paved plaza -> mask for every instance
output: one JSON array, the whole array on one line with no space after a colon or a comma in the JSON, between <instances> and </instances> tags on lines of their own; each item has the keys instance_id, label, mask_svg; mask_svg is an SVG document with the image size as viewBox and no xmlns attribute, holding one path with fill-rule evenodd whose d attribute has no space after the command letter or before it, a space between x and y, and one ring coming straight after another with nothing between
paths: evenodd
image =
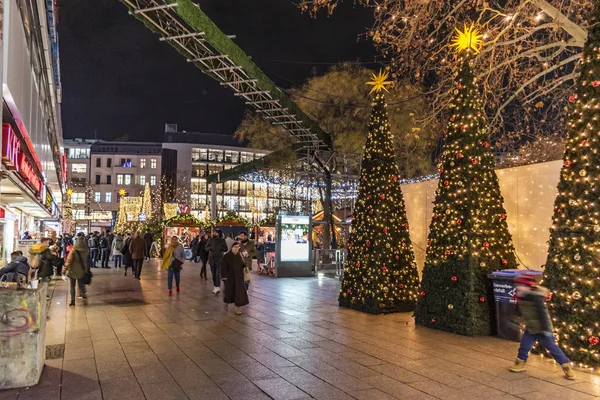
<instances>
[{"instance_id":1,"label":"paved plaza","mask_svg":"<svg viewBox=\"0 0 600 400\"><path fill-rule=\"evenodd\" d=\"M167 297L166 276L154 263L144 265L141 282L114 270L96 270L86 307L79 298L76 307L67 307L67 284L58 279L51 284L52 297L46 339L47 345L65 345L64 357L47 360L40 385L28 389L0 391L0 399L86 400L265 399L381 400L390 399L425 400L468 400L552 399L573 400L600 399L600 376L577 371L577 381L566 381L556 364L534 355L525 374L509 373L508 369L515 357L518 343L486 337L478 338L463 337L415 326L410 314L374 316L337 308L339 282L331 278L284 278L255 277L249 291L250 304L241 317L224 311L221 298L212 294L212 283L199 280L199 264L186 263L182 276L181 294Z\"/></svg>"}]
</instances>

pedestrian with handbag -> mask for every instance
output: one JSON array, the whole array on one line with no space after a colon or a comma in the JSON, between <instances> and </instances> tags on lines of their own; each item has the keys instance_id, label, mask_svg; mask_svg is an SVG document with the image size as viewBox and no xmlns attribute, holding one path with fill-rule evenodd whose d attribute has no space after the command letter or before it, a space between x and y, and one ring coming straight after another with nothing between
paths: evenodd
<instances>
[{"instance_id":1,"label":"pedestrian with handbag","mask_svg":"<svg viewBox=\"0 0 600 400\"><path fill-rule=\"evenodd\" d=\"M79 288L79 298L87 299L85 283L86 275L91 279L91 273L89 263L89 256L90 250L83 237L78 237L72 250L69 254L63 268L62 273L67 275L70 280L71 301L69 306L75 306L76 284Z\"/></svg>"},{"instance_id":2,"label":"pedestrian with handbag","mask_svg":"<svg viewBox=\"0 0 600 400\"><path fill-rule=\"evenodd\" d=\"M170 244L165 251L160 269L168 270L168 296L172 296L172 284L173 278L175 278L177 295L180 293L180 274L185 258L185 252L183 247L179 241L177 236L172 236Z\"/></svg>"},{"instance_id":3,"label":"pedestrian with handbag","mask_svg":"<svg viewBox=\"0 0 600 400\"><path fill-rule=\"evenodd\" d=\"M235 315L242 315L241 307L249 304L245 282L250 272L246 267L243 259L240 253L240 242L234 242L230 251L224 255L221 265L222 280L224 283L224 310L228 311L228 304L234 303L235 307Z\"/></svg>"},{"instance_id":4,"label":"pedestrian with handbag","mask_svg":"<svg viewBox=\"0 0 600 400\"><path fill-rule=\"evenodd\" d=\"M250 282L250 272L252 269L252 263L257 254L257 249L254 240L250 239L246 231L239 232L240 246L240 253L244 260L245 266L248 272L247 277L249 279L245 279L246 291L248 289Z\"/></svg>"}]
</instances>

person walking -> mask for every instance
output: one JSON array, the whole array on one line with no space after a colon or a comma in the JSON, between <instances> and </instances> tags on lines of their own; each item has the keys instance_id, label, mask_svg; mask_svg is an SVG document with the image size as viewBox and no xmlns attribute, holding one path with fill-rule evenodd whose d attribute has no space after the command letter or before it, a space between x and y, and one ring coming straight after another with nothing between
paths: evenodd
<instances>
[{"instance_id":1,"label":"person walking","mask_svg":"<svg viewBox=\"0 0 600 400\"><path fill-rule=\"evenodd\" d=\"M559 348L555 341L551 319L545 303L549 292L546 288L537 285L535 279L530 276L522 276L515 279L517 290L516 295L517 299L516 318L521 317L522 321L525 325L525 331L523 334L518 352L518 357L513 365L509 370L513 372L522 372L526 370L526 363L531 348L538 342L543 345L545 349L549 351L557 363L561 365L563 371L566 378L570 380L576 379L567 357L563 351Z\"/></svg>"},{"instance_id":2,"label":"person walking","mask_svg":"<svg viewBox=\"0 0 600 400\"><path fill-rule=\"evenodd\" d=\"M133 238L130 243L129 248L133 262L133 267L134 277L140 281L141 274L144 258L146 254L146 244L139 231L135 233Z\"/></svg>"},{"instance_id":3,"label":"person walking","mask_svg":"<svg viewBox=\"0 0 600 400\"><path fill-rule=\"evenodd\" d=\"M72 250L69 254L63 268L62 273L68 275L70 282L71 301L69 306L75 306L76 285L79 289L79 298L87 299L86 288L83 279L86 273L90 273L90 268L88 263L89 257L89 249L83 237L78 237Z\"/></svg>"},{"instance_id":4,"label":"person walking","mask_svg":"<svg viewBox=\"0 0 600 400\"><path fill-rule=\"evenodd\" d=\"M165 252L161 266L161 269L168 270L168 296L172 296L172 285L173 277L175 278L176 286L176 292L180 294L180 274L183 264L185 261L185 252L183 247L179 241L177 236L172 236L170 243Z\"/></svg>"},{"instance_id":5,"label":"person walking","mask_svg":"<svg viewBox=\"0 0 600 400\"><path fill-rule=\"evenodd\" d=\"M242 315L241 307L249 304L244 276L245 263L240 253L240 242L234 242L230 251L224 255L221 266L222 271L222 279L224 283L224 295L225 311L228 311L228 304L235 304L235 315Z\"/></svg>"},{"instance_id":6,"label":"person walking","mask_svg":"<svg viewBox=\"0 0 600 400\"><path fill-rule=\"evenodd\" d=\"M151 250L152 244L154 241L153 235L148 231L144 234L143 240L144 239L146 250L145 254L146 254L147 261L150 261L151 255Z\"/></svg>"},{"instance_id":7,"label":"person walking","mask_svg":"<svg viewBox=\"0 0 600 400\"><path fill-rule=\"evenodd\" d=\"M115 268L120 268L122 265L123 255L122 251L124 246L124 241L122 233L118 233L112 243L111 251L111 255L114 259L114 263Z\"/></svg>"},{"instance_id":8,"label":"person walking","mask_svg":"<svg viewBox=\"0 0 600 400\"><path fill-rule=\"evenodd\" d=\"M222 233L219 229L213 232L213 236L208 241L205 248L209 255L208 257L208 261L210 265L214 288L212 293L216 294L220 293L220 281L221 263L224 253L227 252L227 245Z\"/></svg>"},{"instance_id":9,"label":"person walking","mask_svg":"<svg viewBox=\"0 0 600 400\"><path fill-rule=\"evenodd\" d=\"M198 258L197 256L198 252L198 248L200 240L200 236L198 235L196 235L192 241L190 245L190 247L192 254L192 259L194 263L197 263L198 262Z\"/></svg>"},{"instance_id":10,"label":"person walking","mask_svg":"<svg viewBox=\"0 0 600 400\"><path fill-rule=\"evenodd\" d=\"M87 243L89 248L90 266L93 268L97 268L96 263L97 263L98 255L98 248L99 246L98 239L95 232L92 232L89 237Z\"/></svg>"},{"instance_id":11,"label":"person walking","mask_svg":"<svg viewBox=\"0 0 600 400\"><path fill-rule=\"evenodd\" d=\"M105 234L100 236L99 241L99 245L101 253L101 268L109 268L108 264L110 256L110 244L107 233Z\"/></svg>"},{"instance_id":12,"label":"person walking","mask_svg":"<svg viewBox=\"0 0 600 400\"><path fill-rule=\"evenodd\" d=\"M127 276L127 272L128 268L132 268L132 273L135 278L135 272L133 268L133 260L131 254L130 247L132 239L130 231L126 233L126 234L121 252L123 255L123 266L125 267L125 271L124 276Z\"/></svg>"},{"instance_id":13,"label":"person walking","mask_svg":"<svg viewBox=\"0 0 600 400\"><path fill-rule=\"evenodd\" d=\"M246 268L250 271L252 270L252 260L257 256L257 250L256 245L254 240L250 239L246 231L242 231L239 235L240 241L240 254L242 255L244 262ZM248 289L250 282L249 280L245 282L246 291Z\"/></svg>"},{"instance_id":14,"label":"person walking","mask_svg":"<svg viewBox=\"0 0 600 400\"><path fill-rule=\"evenodd\" d=\"M225 239L227 246L227 251L230 251L235 240L233 236L233 233L228 233L226 239Z\"/></svg>"},{"instance_id":15,"label":"person walking","mask_svg":"<svg viewBox=\"0 0 600 400\"><path fill-rule=\"evenodd\" d=\"M206 249L206 244L208 243L209 237L208 233L205 232L202 237L198 246L198 252L197 256L199 257L202 264L201 269L200 278L204 277L205 282L207 279L207 266L209 253Z\"/></svg>"}]
</instances>

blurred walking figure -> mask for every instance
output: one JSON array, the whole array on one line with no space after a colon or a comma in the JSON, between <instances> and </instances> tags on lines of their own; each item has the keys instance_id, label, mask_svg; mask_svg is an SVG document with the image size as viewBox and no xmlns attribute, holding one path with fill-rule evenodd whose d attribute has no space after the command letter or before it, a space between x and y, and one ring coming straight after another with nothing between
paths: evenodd
<instances>
[{"instance_id":1,"label":"blurred walking figure","mask_svg":"<svg viewBox=\"0 0 600 400\"><path fill-rule=\"evenodd\" d=\"M78 237L72 250L69 254L63 268L62 273L67 275L70 280L70 285L71 301L69 306L74 306L75 304L76 284L79 289L79 298L87 299L85 284L83 280L85 274L90 272L89 259L89 249L84 238L82 237Z\"/></svg>"},{"instance_id":2,"label":"blurred walking figure","mask_svg":"<svg viewBox=\"0 0 600 400\"><path fill-rule=\"evenodd\" d=\"M224 253L227 252L227 245L222 233L219 229L213 232L213 236L208 241L205 248L209 254L208 261L210 265L214 288L212 293L216 294L220 293L221 271L221 262L222 262Z\"/></svg>"},{"instance_id":3,"label":"blurred walking figure","mask_svg":"<svg viewBox=\"0 0 600 400\"><path fill-rule=\"evenodd\" d=\"M558 364L560 364L567 379L571 380L575 379L569 360L563 352L558 346L555 341L551 319L545 303L549 293L547 289L536 285L535 278L527 276L521 276L514 279L517 286L517 302L516 317L521 317L522 322L525 326L525 331L521 340L520 347L518 351L518 357L510 371L515 372L522 372L526 370L526 363L530 351L537 341L542 344L551 354Z\"/></svg>"},{"instance_id":4,"label":"blurred walking figure","mask_svg":"<svg viewBox=\"0 0 600 400\"><path fill-rule=\"evenodd\" d=\"M168 270L168 295L172 297L172 281L175 277L176 285L176 292L180 293L180 273L182 269L182 266L185 260L185 252L183 247L179 241L177 236L173 236L169 245L165 251L161 267L164 270Z\"/></svg>"},{"instance_id":5,"label":"blurred walking figure","mask_svg":"<svg viewBox=\"0 0 600 400\"><path fill-rule=\"evenodd\" d=\"M147 261L150 261L151 255L151 250L152 244L154 241L153 235L148 231L144 234L143 240L144 239L145 244L146 248L146 257Z\"/></svg>"},{"instance_id":6,"label":"blurred walking figure","mask_svg":"<svg viewBox=\"0 0 600 400\"><path fill-rule=\"evenodd\" d=\"M118 233L116 237L112 242L111 255L114 259L115 264L115 268L120 268L122 265L123 255L122 251L124 247L125 244L122 233Z\"/></svg>"},{"instance_id":7,"label":"blurred walking figure","mask_svg":"<svg viewBox=\"0 0 600 400\"><path fill-rule=\"evenodd\" d=\"M199 243L198 248L198 252L197 256L199 257L202 264L200 276L202 278L203 276L206 281L207 279L207 268L209 253L206 249L207 244L209 239L209 234L205 232L202 237Z\"/></svg>"},{"instance_id":8,"label":"blurred walking figure","mask_svg":"<svg viewBox=\"0 0 600 400\"><path fill-rule=\"evenodd\" d=\"M122 249L121 252L123 255L123 266L125 267L125 271L124 276L127 276L127 270L131 267L133 271L133 260L131 254L130 247L132 239L131 237L131 233L127 232L124 240L124 244ZM132 271L132 273L135 278L135 273L133 272Z\"/></svg>"},{"instance_id":9,"label":"blurred walking figure","mask_svg":"<svg viewBox=\"0 0 600 400\"><path fill-rule=\"evenodd\" d=\"M234 303L235 307L235 315L242 315L241 307L249 304L244 277L245 262L240 253L240 242L234 242L230 251L224 255L223 260L221 265L222 269L222 279L224 282L224 293L225 311L228 311L228 304Z\"/></svg>"},{"instance_id":10,"label":"blurred walking figure","mask_svg":"<svg viewBox=\"0 0 600 400\"><path fill-rule=\"evenodd\" d=\"M146 245L145 241L141 236L139 231L135 233L133 238L130 243L129 248L133 262L133 267L134 277L139 280L140 280L143 263L144 257L146 254Z\"/></svg>"}]
</instances>

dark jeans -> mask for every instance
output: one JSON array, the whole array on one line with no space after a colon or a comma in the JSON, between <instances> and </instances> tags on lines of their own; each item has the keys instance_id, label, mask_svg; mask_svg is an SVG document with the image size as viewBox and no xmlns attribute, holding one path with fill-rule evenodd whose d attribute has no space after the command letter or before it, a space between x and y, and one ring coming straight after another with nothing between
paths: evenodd
<instances>
[{"instance_id":1,"label":"dark jeans","mask_svg":"<svg viewBox=\"0 0 600 400\"><path fill-rule=\"evenodd\" d=\"M201 260L202 264L201 270L200 277L207 277L207 261L205 260Z\"/></svg>"},{"instance_id":2,"label":"dark jeans","mask_svg":"<svg viewBox=\"0 0 600 400\"><path fill-rule=\"evenodd\" d=\"M109 254L109 249L107 248L102 248L101 251L101 267L104 268L108 268Z\"/></svg>"},{"instance_id":3,"label":"dark jeans","mask_svg":"<svg viewBox=\"0 0 600 400\"><path fill-rule=\"evenodd\" d=\"M543 345L545 349L549 351L559 365L567 364L569 361L567 357L555 342L555 339L553 335L547 336L540 334L533 335L526 332L523 335L518 352L518 358L523 361L527 361L529 353L536 341Z\"/></svg>"},{"instance_id":4,"label":"dark jeans","mask_svg":"<svg viewBox=\"0 0 600 400\"><path fill-rule=\"evenodd\" d=\"M115 268L120 268L122 266L122 262L123 256L121 255L114 255Z\"/></svg>"},{"instance_id":5,"label":"dark jeans","mask_svg":"<svg viewBox=\"0 0 600 400\"><path fill-rule=\"evenodd\" d=\"M220 287L220 282L221 278L220 273L220 262L215 261L210 264L211 271L214 287Z\"/></svg>"},{"instance_id":6,"label":"dark jeans","mask_svg":"<svg viewBox=\"0 0 600 400\"><path fill-rule=\"evenodd\" d=\"M76 282L79 289L79 294L83 297L86 293L86 289L82 279L78 279L70 278L69 277L70 281L71 302L75 304L76 294Z\"/></svg>"},{"instance_id":7,"label":"dark jeans","mask_svg":"<svg viewBox=\"0 0 600 400\"><path fill-rule=\"evenodd\" d=\"M92 267L96 267L96 265L98 257L98 249L96 248L90 248L90 266Z\"/></svg>"},{"instance_id":8,"label":"dark jeans","mask_svg":"<svg viewBox=\"0 0 600 400\"><path fill-rule=\"evenodd\" d=\"M176 285L178 289L180 285L180 271L175 271L171 268L169 268L168 271L168 290L172 290L172 283L173 277L175 277Z\"/></svg>"},{"instance_id":9,"label":"dark jeans","mask_svg":"<svg viewBox=\"0 0 600 400\"><path fill-rule=\"evenodd\" d=\"M133 269L134 275L136 278L140 278L141 272L142 271L143 259L133 259Z\"/></svg>"}]
</instances>

